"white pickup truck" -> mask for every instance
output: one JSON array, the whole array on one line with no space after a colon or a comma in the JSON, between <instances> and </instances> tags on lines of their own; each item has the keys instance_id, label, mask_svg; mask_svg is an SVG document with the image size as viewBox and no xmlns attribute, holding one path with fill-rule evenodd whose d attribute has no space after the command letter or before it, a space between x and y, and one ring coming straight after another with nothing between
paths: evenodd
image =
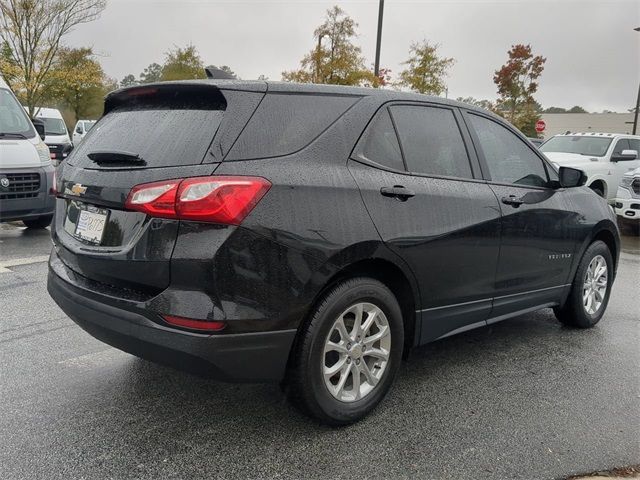
<instances>
[{"instance_id":1,"label":"white pickup truck","mask_svg":"<svg viewBox=\"0 0 640 480\"><path fill-rule=\"evenodd\" d=\"M611 201L615 198L618 186L624 174L640 167L640 136L622 134L596 133L575 133L556 135L544 143L539 149L557 166L566 166L580 169L586 173L588 178L586 184L601 196Z\"/></svg>"}]
</instances>

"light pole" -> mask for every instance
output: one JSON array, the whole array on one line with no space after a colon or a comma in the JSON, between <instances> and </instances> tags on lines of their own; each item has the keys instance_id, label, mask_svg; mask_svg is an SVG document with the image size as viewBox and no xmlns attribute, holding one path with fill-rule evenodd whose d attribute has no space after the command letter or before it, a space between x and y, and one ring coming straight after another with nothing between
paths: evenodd
<instances>
[{"instance_id":1,"label":"light pole","mask_svg":"<svg viewBox=\"0 0 640 480\"><path fill-rule=\"evenodd\" d=\"M384 0L379 0L379 6L378 21L377 34L376 51L375 56L374 71L375 77L379 77L380 59L381 39L382 35L383 13L384 7Z\"/></svg>"},{"instance_id":2,"label":"light pole","mask_svg":"<svg viewBox=\"0 0 640 480\"><path fill-rule=\"evenodd\" d=\"M636 110L634 114L633 115L633 133L631 134L635 135L637 130L638 130L638 111L640 108L640 84L638 84L638 95L636 98ZM640 27L633 28L636 32L640 32Z\"/></svg>"},{"instance_id":3,"label":"light pole","mask_svg":"<svg viewBox=\"0 0 640 480\"><path fill-rule=\"evenodd\" d=\"M633 127L632 132L633 135L636 135L638 122L638 115L640 107L640 84L639 84L634 115ZM640 27L633 28L636 32L640 32Z\"/></svg>"}]
</instances>

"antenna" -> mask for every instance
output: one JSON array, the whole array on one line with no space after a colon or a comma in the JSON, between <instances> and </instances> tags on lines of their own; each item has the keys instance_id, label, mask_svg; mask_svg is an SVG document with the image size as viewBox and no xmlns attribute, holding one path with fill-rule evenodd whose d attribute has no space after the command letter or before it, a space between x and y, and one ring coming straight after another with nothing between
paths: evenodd
<instances>
[{"instance_id":1,"label":"antenna","mask_svg":"<svg viewBox=\"0 0 640 480\"><path fill-rule=\"evenodd\" d=\"M222 79L235 80L236 77L218 68L211 66L205 68L205 72L208 79Z\"/></svg>"}]
</instances>

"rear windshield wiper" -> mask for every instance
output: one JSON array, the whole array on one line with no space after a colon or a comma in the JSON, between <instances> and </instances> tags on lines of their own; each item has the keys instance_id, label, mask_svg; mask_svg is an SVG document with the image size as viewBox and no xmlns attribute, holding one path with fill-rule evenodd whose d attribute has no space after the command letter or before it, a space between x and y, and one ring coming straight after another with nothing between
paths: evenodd
<instances>
[{"instance_id":1,"label":"rear windshield wiper","mask_svg":"<svg viewBox=\"0 0 640 480\"><path fill-rule=\"evenodd\" d=\"M114 150L112 151L95 151L87 154L88 158L96 163L101 164L113 163L116 164L130 164L140 166L146 165L146 161L138 154L124 151L118 151Z\"/></svg>"},{"instance_id":2,"label":"rear windshield wiper","mask_svg":"<svg viewBox=\"0 0 640 480\"><path fill-rule=\"evenodd\" d=\"M0 138L10 138L25 139L29 139L24 134L18 133L10 133L0 132Z\"/></svg>"}]
</instances>

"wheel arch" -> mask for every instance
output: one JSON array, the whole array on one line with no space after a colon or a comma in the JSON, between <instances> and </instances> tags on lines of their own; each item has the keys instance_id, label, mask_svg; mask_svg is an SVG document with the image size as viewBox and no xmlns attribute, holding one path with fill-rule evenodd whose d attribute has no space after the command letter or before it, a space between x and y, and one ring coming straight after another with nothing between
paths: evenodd
<instances>
[{"instance_id":1,"label":"wheel arch","mask_svg":"<svg viewBox=\"0 0 640 480\"><path fill-rule=\"evenodd\" d=\"M600 188L603 192L603 198L608 198L609 193L609 189L608 184L605 179L598 176L595 177L590 179L589 180L588 187L592 189L596 188Z\"/></svg>"},{"instance_id":2,"label":"wheel arch","mask_svg":"<svg viewBox=\"0 0 640 480\"><path fill-rule=\"evenodd\" d=\"M577 270L579 263L588 247L594 242L599 240L604 242L610 250L614 265L614 274L617 268L620 250L619 234L618 233L617 227L611 220L603 220L594 226L590 234L583 242L578 251L579 255L575 258L578 260L574 263L570 278L573 279Z\"/></svg>"},{"instance_id":3,"label":"wheel arch","mask_svg":"<svg viewBox=\"0 0 640 480\"><path fill-rule=\"evenodd\" d=\"M327 291L340 282L349 278L364 276L376 279L389 288L396 297L402 311L405 336L403 350L404 355L407 355L420 337L418 315L417 310L420 303L419 289L415 278L410 270L398 256L392 252L381 242L366 242L366 244L358 244L344 250L327 262L328 266L316 275L320 276L310 283L321 286L312 296L312 300L309 304L298 326L296 336L290 352L287 370L289 369L295 351L302 333L308 324L315 308Z\"/></svg>"}]
</instances>

